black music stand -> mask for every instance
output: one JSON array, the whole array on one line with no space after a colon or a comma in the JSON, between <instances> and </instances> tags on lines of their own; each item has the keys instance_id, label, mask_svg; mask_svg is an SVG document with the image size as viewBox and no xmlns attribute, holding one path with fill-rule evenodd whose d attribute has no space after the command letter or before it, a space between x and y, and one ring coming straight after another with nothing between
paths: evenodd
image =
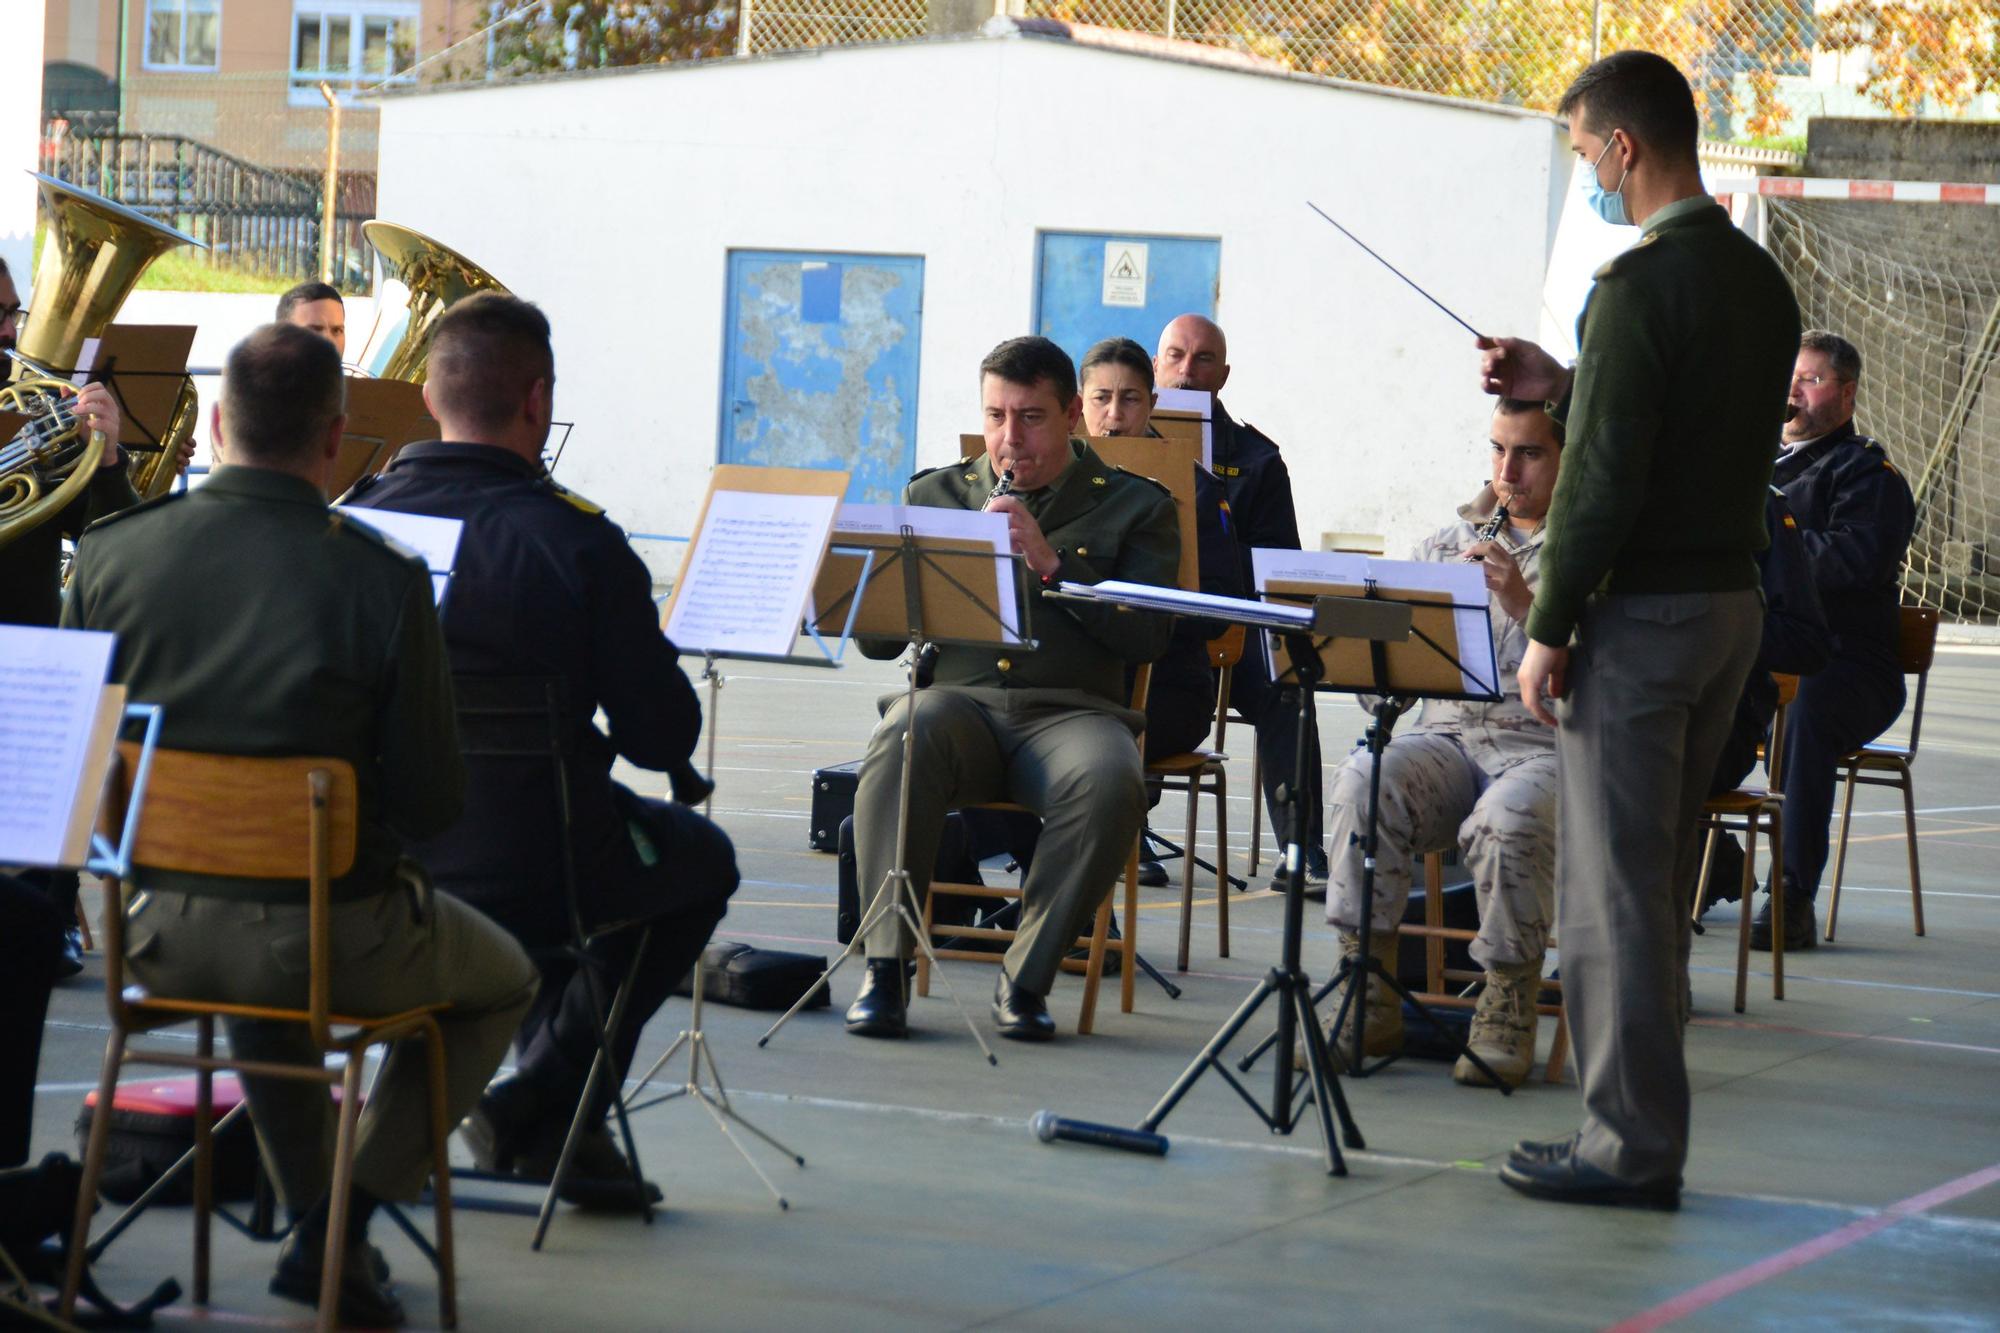
<instances>
[{"instance_id":1,"label":"black music stand","mask_svg":"<svg viewBox=\"0 0 2000 1333\"><path fill-rule=\"evenodd\" d=\"M1436 595L1384 594L1371 579L1363 587L1367 600L1386 606L1403 606L1411 617L1406 641L1421 646L1416 653L1393 654L1385 639L1371 638L1365 662L1349 661L1342 680L1323 683L1325 688L1373 697L1366 743L1371 765L1359 917L1359 955L1345 959L1312 998L1313 1006L1346 983L1334 1023L1336 1033L1350 1006L1355 1006L1355 1050L1349 1073L1362 1079L1402 1057L1398 1051L1370 1063L1364 1058L1366 1010L1363 988L1370 976L1377 977L1425 1020L1457 1054L1467 1059L1505 1096L1513 1091L1478 1055L1370 951L1379 830L1380 783L1383 754L1396 721L1420 698L1492 702L1501 699L1485 608L1435 600ZM1477 609L1487 627L1484 663L1493 664L1494 679L1486 679L1466 667L1436 618ZM1242 1058L1238 1069L1247 1072L1274 1043L1289 1052L1290 1035L1274 1031ZM1285 643L1300 681L1293 687L1310 694L1292 636ZM1315 1026L1305 1044L1309 1052L1326 1044ZM1440 685L1440 670L1460 683L1458 690ZM1429 629L1416 618L1419 610L1434 620ZM1313 662L1313 675L1319 680L1319 663ZM1467 682L1486 689L1465 688Z\"/></svg>"},{"instance_id":2,"label":"black music stand","mask_svg":"<svg viewBox=\"0 0 2000 1333\"><path fill-rule=\"evenodd\" d=\"M831 600L814 622L844 614L878 624L877 635L899 622L910 646L905 658L904 729L894 861L847 946L814 983L757 1041L760 1049L797 1014L849 959L863 950L870 931L894 911L927 959L991 1067L998 1059L955 991L931 945L906 862L911 789L914 760L919 659L931 644L1005 646L1016 651L1033 649L1028 604L1017 569L1026 563L1021 555L1002 556L980 543L920 537L907 525L877 548L887 553L865 582ZM1010 561L1018 573L1005 587L995 575L997 596L1013 595L1016 628L1010 629L999 609L943 565L945 560L974 561L992 568L995 561ZM901 607L883 607L895 597L885 590L898 582L902 589ZM836 532L837 547L865 544ZM871 588L878 595L856 606ZM855 633L870 633L866 622Z\"/></svg>"}]
</instances>

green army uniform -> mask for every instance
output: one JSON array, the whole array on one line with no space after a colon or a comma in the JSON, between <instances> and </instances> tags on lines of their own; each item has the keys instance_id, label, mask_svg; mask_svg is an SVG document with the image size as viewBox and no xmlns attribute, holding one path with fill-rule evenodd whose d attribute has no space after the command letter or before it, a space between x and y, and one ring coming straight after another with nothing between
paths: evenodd
<instances>
[{"instance_id":1,"label":"green army uniform","mask_svg":"<svg viewBox=\"0 0 2000 1333\"><path fill-rule=\"evenodd\" d=\"M1046 581L1027 571L1030 628L1037 650L941 645L932 685L919 693L906 860L920 902L927 891L946 812L983 801L1012 800L1043 817L1042 840L1024 884L1020 930L1004 961L1015 984L1040 996L1050 992L1060 963L1127 862L1147 801L1136 738L1144 715L1126 706L1126 668L1157 659L1167 647L1172 622L1164 617L1046 599L1042 590L1061 582L1093 584L1108 578L1174 587L1179 565L1179 537L1172 495L1156 483L1105 464L1081 440L1071 440L1074 460L1056 482L1039 492L1017 493L1061 556L1061 568ZM883 699L884 717L870 739L855 800L856 851L861 882L871 893L884 884L894 860L905 724L904 695ZM989 456L980 456L916 475L905 490L907 504L982 510L996 482ZM893 913L870 932L866 944L869 958L907 957L914 943ZM894 657L902 645L882 640L862 645L870 657Z\"/></svg>"},{"instance_id":2,"label":"green army uniform","mask_svg":"<svg viewBox=\"0 0 2000 1333\"><path fill-rule=\"evenodd\" d=\"M355 866L334 884L332 1007L366 1015L442 1002L449 1124L469 1110L503 1056L535 989L535 970L510 935L472 909L442 893L425 902L399 871L400 839L438 833L458 815L464 788L447 661L426 567L367 528L330 511L312 483L269 469L225 466L194 491L145 503L94 524L79 543L64 626L116 633L114 676L133 700L162 706L161 744L168 748L252 755L333 756L354 764L359 794ZM307 974L307 898L302 881L210 878L140 867L128 912L128 950L134 975L159 993L247 1004L303 1007ZM416 1200L429 1171L426 1056L421 1044L397 1043L386 1061L362 1117L354 1180L378 1199ZM245 1089L265 1156L286 1206L298 1213L329 1188L334 1112L325 1089L293 1081L245 1077ZM313 1064L320 1058L299 1025L231 1021L228 1035L239 1058Z\"/></svg>"},{"instance_id":3,"label":"green army uniform","mask_svg":"<svg viewBox=\"0 0 2000 1333\"><path fill-rule=\"evenodd\" d=\"M1565 997L1586 1112L1576 1157L1632 1186L1677 1186L1687 1154L1690 1099L1682 1042L1690 932L1684 892L1696 872L1696 822L1759 641L1762 617L1756 552L1765 545L1764 502L1800 336L1799 309L1782 271L1704 194L1672 203L1647 219L1642 240L1602 269L1578 325L1579 356L1568 400L1554 408L1568 435L1550 511L1528 636L1546 646L1570 646L1567 699L1557 702L1559 783L1557 922Z\"/></svg>"}]
</instances>

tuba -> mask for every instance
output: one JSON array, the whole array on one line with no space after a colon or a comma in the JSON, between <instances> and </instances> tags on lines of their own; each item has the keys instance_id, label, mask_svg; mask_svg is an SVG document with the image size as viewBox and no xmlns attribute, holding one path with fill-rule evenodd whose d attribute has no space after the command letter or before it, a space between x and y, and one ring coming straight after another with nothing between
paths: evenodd
<instances>
[{"instance_id":1,"label":"tuba","mask_svg":"<svg viewBox=\"0 0 2000 1333\"><path fill-rule=\"evenodd\" d=\"M83 432L66 402L75 391L59 378L74 366L86 340L103 334L151 261L172 247L202 243L131 209L47 175L38 174L47 234L29 301L30 318L19 336L16 357L23 370L0 394L0 408L29 416L29 424L0 450L0 547L54 516L88 485L106 446L101 434ZM159 455L148 454L134 469L133 484L143 497L162 493L177 474L179 447L191 433L197 413L192 387L184 384L169 430L163 434Z\"/></svg>"},{"instance_id":2,"label":"tuba","mask_svg":"<svg viewBox=\"0 0 2000 1333\"><path fill-rule=\"evenodd\" d=\"M477 264L427 236L396 224L375 220L363 224L363 233L391 271L382 286L375 321L358 364L374 377L421 384L425 381L428 353L437 320L449 306L482 290L510 294L509 289Z\"/></svg>"}]
</instances>

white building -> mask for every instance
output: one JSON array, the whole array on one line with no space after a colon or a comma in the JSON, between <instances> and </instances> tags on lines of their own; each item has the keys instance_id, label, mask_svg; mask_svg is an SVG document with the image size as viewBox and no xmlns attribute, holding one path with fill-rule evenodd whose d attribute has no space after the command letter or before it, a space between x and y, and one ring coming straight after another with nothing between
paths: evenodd
<instances>
[{"instance_id":1,"label":"white building","mask_svg":"<svg viewBox=\"0 0 2000 1333\"><path fill-rule=\"evenodd\" d=\"M1446 519L1485 477L1487 398L1476 389L1472 336L1307 209L1314 200L1482 331L1542 333L1544 277L1573 176L1566 136L1547 115L1302 77L1247 58L1163 40L998 20L977 36L571 76L392 97L382 108L379 213L457 247L551 315L558 351L557 416L577 422L557 474L636 533L685 535L716 460L826 462L851 455L876 478L957 458L960 434L978 429L977 361L1003 337L1044 330L1069 345L1119 331L1151 344L1168 316L1206 301L1228 334L1234 371L1222 399L1284 447L1308 547L1332 532L1380 534L1395 554Z\"/></svg>"}]
</instances>

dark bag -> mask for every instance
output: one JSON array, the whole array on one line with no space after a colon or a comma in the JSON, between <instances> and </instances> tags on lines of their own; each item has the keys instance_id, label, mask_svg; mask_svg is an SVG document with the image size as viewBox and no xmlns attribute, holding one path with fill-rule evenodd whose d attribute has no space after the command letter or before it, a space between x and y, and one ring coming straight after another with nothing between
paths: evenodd
<instances>
[{"instance_id":1,"label":"dark bag","mask_svg":"<svg viewBox=\"0 0 2000 1333\"><path fill-rule=\"evenodd\" d=\"M194 1147L195 1076L119 1085L114 1099L105 1162L98 1179L101 1196L119 1203L132 1203ZM213 1189L218 1202L245 1202L254 1196L258 1165L254 1131L246 1114L213 1136ZM212 1085L212 1124L222 1119L241 1099L240 1087L232 1076L217 1076ZM155 1202L171 1206L192 1203L192 1169L179 1173L156 1197ZM80 1153L86 1150L97 1099L95 1090L87 1096L74 1126Z\"/></svg>"},{"instance_id":2,"label":"dark bag","mask_svg":"<svg viewBox=\"0 0 2000 1333\"><path fill-rule=\"evenodd\" d=\"M0 1170L0 1247L17 1264L31 1285L58 1289L63 1280L67 1245L74 1223L82 1172L80 1164L64 1154L50 1153L36 1166ZM161 1282L146 1298L128 1307L120 1307L103 1293L86 1264L79 1294L96 1312L87 1316L79 1311L79 1325L120 1328L150 1328L152 1312L177 1300L182 1290L173 1278ZM15 1310L9 1302L0 1302L0 1327L48 1327Z\"/></svg>"},{"instance_id":3,"label":"dark bag","mask_svg":"<svg viewBox=\"0 0 2000 1333\"><path fill-rule=\"evenodd\" d=\"M741 943L711 942L702 955L705 1000L732 1006L764 1010L785 1010L797 1002L827 969L826 957L758 948ZM827 987L819 987L805 1007L818 1008L831 1003ZM676 989L677 995L691 995L691 973Z\"/></svg>"}]
</instances>

